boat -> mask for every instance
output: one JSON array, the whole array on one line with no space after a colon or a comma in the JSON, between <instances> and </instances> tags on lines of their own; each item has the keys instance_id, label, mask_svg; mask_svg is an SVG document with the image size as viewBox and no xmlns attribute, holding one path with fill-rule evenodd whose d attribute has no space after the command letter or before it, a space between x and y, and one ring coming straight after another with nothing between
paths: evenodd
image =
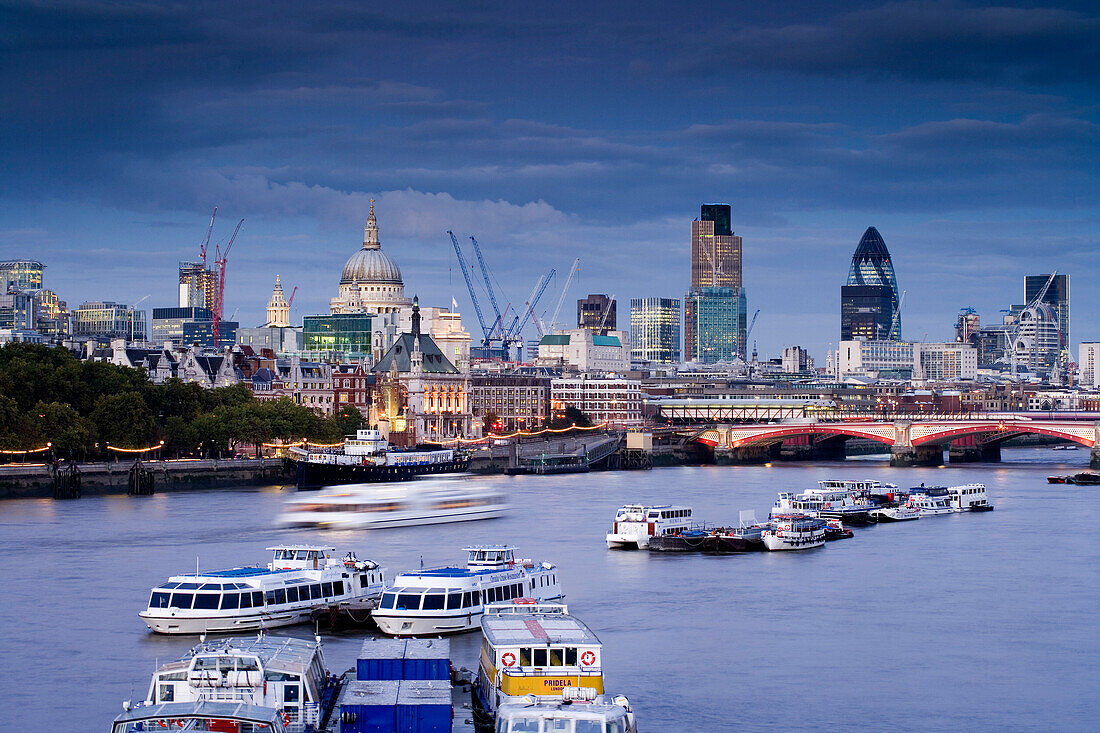
<instances>
[{"instance_id":1,"label":"boat","mask_svg":"<svg viewBox=\"0 0 1100 733\"><path fill-rule=\"evenodd\" d=\"M179 659L160 666L153 674L146 699L141 707L203 703L213 701L276 709L287 731L320 730L326 722L342 681L328 672L319 639L309 640L260 634L249 638L232 637L199 643ZM221 714L209 717L221 719Z\"/></svg>"},{"instance_id":2,"label":"boat","mask_svg":"<svg viewBox=\"0 0 1100 733\"><path fill-rule=\"evenodd\" d=\"M766 526L757 523L754 510L744 511L740 511L740 522L738 527L719 527L685 530L673 533L652 536L648 541L647 550L659 552L704 552L733 553L763 550L762 533Z\"/></svg>"},{"instance_id":3,"label":"boat","mask_svg":"<svg viewBox=\"0 0 1100 733\"><path fill-rule=\"evenodd\" d=\"M608 549L646 549L651 537L685 532L692 529L692 508L683 506L663 505L652 506L636 504L622 506L616 513L612 530L606 536Z\"/></svg>"},{"instance_id":4,"label":"boat","mask_svg":"<svg viewBox=\"0 0 1100 733\"><path fill-rule=\"evenodd\" d=\"M876 518L878 522L884 523L914 520L921 518L921 509L915 505L909 504L905 504L895 507L883 507L872 511L872 515Z\"/></svg>"},{"instance_id":5,"label":"boat","mask_svg":"<svg viewBox=\"0 0 1100 733\"><path fill-rule=\"evenodd\" d=\"M774 514L767 529L762 530L762 538L766 549L770 551L811 549L825 545L826 530L826 520L801 514Z\"/></svg>"},{"instance_id":6,"label":"boat","mask_svg":"<svg viewBox=\"0 0 1100 733\"><path fill-rule=\"evenodd\" d=\"M562 699L541 701L534 695L525 696L521 701L502 703L496 712L495 733L529 733L533 731L570 731L598 733L637 733L635 714L626 696L597 695L590 687L567 687L562 690Z\"/></svg>"},{"instance_id":7,"label":"boat","mask_svg":"<svg viewBox=\"0 0 1100 733\"><path fill-rule=\"evenodd\" d=\"M854 532L849 528L845 528L840 520L836 519L831 519L826 521L825 530L825 541L832 541L854 537Z\"/></svg>"},{"instance_id":8,"label":"boat","mask_svg":"<svg viewBox=\"0 0 1100 733\"><path fill-rule=\"evenodd\" d=\"M1049 484L1074 484L1075 482L1073 476L1067 475L1060 476L1048 476L1047 480Z\"/></svg>"},{"instance_id":9,"label":"boat","mask_svg":"<svg viewBox=\"0 0 1100 733\"><path fill-rule=\"evenodd\" d=\"M912 489L907 506L919 509L921 517L956 513L961 510L955 508L947 489L943 487L926 487Z\"/></svg>"},{"instance_id":10,"label":"boat","mask_svg":"<svg viewBox=\"0 0 1100 733\"><path fill-rule=\"evenodd\" d=\"M991 506L988 502L984 484L968 484L946 488L952 504L957 511L985 511L977 508Z\"/></svg>"},{"instance_id":11,"label":"boat","mask_svg":"<svg viewBox=\"0 0 1100 733\"><path fill-rule=\"evenodd\" d=\"M341 559L334 557L335 548L316 545L281 545L267 548L274 553L273 560L265 567L240 567L172 576L167 581L152 589L147 609L138 614L153 632L167 634L198 634L212 632L233 632L267 629L310 621L313 609L379 597L385 584L385 569L370 560L360 560L350 552Z\"/></svg>"},{"instance_id":12,"label":"boat","mask_svg":"<svg viewBox=\"0 0 1100 733\"><path fill-rule=\"evenodd\" d=\"M781 492L771 510L770 515L773 518L779 515L798 514L821 519L838 519L848 524L857 525L873 523L870 513L874 506L870 499L865 496L846 489L819 488L810 489L798 494L790 492Z\"/></svg>"},{"instance_id":13,"label":"boat","mask_svg":"<svg viewBox=\"0 0 1100 733\"><path fill-rule=\"evenodd\" d=\"M1100 474L1089 472L1084 472L1073 475L1073 483L1080 485L1100 485Z\"/></svg>"},{"instance_id":14,"label":"boat","mask_svg":"<svg viewBox=\"0 0 1100 733\"><path fill-rule=\"evenodd\" d=\"M468 557L466 566L425 569L399 574L383 593L378 607L371 614L382 633L393 636L417 636L459 633L477 629L486 606L523 597L531 597L541 602L563 598L557 575L557 567L550 563L516 558L514 545L488 545L463 548Z\"/></svg>"},{"instance_id":15,"label":"boat","mask_svg":"<svg viewBox=\"0 0 1100 733\"><path fill-rule=\"evenodd\" d=\"M540 604L531 599L515 599L512 603L491 605L481 620L482 641L477 678L474 688L474 704L492 718L504 703L523 701L529 694L538 701L561 701L565 688L589 688L595 696L604 694L602 643L584 623L569 614L565 604Z\"/></svg>"},{"instance_id":16,"label":"boat","mask_svg":"<svg viewBox=\"0 0 1100 733\"><path fill-rule=\"evenodd\" d=\"M339 446L289 449L288 453L295 458L297 476L296 481L298 490L311 490L334 485L397 481L402 481L429 474L463 473L469 469L470 455L466 452L447 448L402 450L393 448L377 429L360 429L354 438L349 437Z\"/></svg>"},{"instance_id":17,"label":"boat","mask_svg":"<svg viewBox=\"0 0 1100 733\"><path fill-rule=\"evenodd\" d=\"M1072 444L1066 444L1058 445L1054 446L1053 450L1065 451L1066 450L1078 450L1078 445L1070 443Z\"/></svg>"},{"instance_id":18,"label":"boat","mask_svg":"<svg viewBox=\"0 0 1100 733\"><path fill-rule=\"evenodd\" d=\"M110 733L147 733L151 731L174 730L244 733L287 733L288 729L284 723L284 714L273 708L238 702L201 700L189 703L169 703L128 707L113 722Z\"/></svg>"},{"instance_id":19,"label":"boat","mask_svg":"<svg viewBox=\"0 0 1100 733\"><path fill-rule=\"evenodd\" d=\"M287 500L276 521L280 526L340 529L374 529L479 520L499 517L509 509L504 494L492 486L484 483L459 480L441 480L387 485L381 484L366 484L337 486Z\"/></svg>"}]
</instances>

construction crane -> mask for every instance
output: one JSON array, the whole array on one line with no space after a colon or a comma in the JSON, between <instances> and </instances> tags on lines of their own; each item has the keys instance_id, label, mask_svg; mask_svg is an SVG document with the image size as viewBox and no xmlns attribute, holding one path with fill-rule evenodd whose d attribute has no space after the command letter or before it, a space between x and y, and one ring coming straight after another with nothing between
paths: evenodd
<instances>
[{"instance_id":1,"label":"construction crane","mask_svg":"<svg viewBox=\"0 0 1100 733\"><path fill-rule=\"evenodd\" d=\"M1011 373L1014 378L1018 375L1017 346L1016 340L1017 340L1022 322L1022 318L1017 316L1011 330L1011 341L1008 345L1011 355ZM1030 308L1035 307L1041 303L1057 275L1057 271L1053 271L1046 282L1035 298L1024 306L1025 311ZM1061 326L1059 323L1059 332L1061 338Z\"/></svg>"},{"instance_id":2,"label":"construction crane","mask_svg":"<svg viewBox=\"0 0 1100 733\"><path fill-rule=\"evenodd\" d=\"M557 326L557 318L575 273L579 270L579 257L575 259L558 300L549 325L551 332Z\"/></svg>"},{"instance_id":3,"label":"construction crane","mask_svg":"<svg viewBox=\"0 0 1100 733\"><path fill-rule=\"evenodd\" d=\"M484 280L486 288L496 319L490 329L490 335L496 332L499 327L502 338L504 338L503 321L503 316L499 308L487 266L483 257L480 246L475 237L471 235L470 237Z\"/></svg>"},{"instance_id":4,"label":"construction crane","mask_svg":"<svg viewBox=\"0 0 1100 733\"><path fill-rule=\"evenodd\" d=\"M604 312L599 324L598 330L602 333L605 329L606 320L615 304L616 295L613 294L609 300L607 308Z\"/></svg>"},{"instance_id":5,"label":"construction crane","mask_svg":"<svg viewBox=\"0 0 1100 733\"><path fill-rule=\"evenodd\" d=\"M205 271L207 260L207 251L218 208L215 205L211 218L206 235L203 241L200 245L200 251L201 261L204 271Z\"/></svg>"},{"instance_id":6,"label":"construction crane","mask_svg":"<svg viewBox=\"0 0 1100 733\"><path fill-rule=\"evenodd\" d=\"M224 293L227 257L244 222L243 217L238 223L224 250L222 250L220 244L216 246L215 263L218 269L218 291L213 316L213 340L214 348L218 349L220 334L220 325L224 311Z\"/></svg>"},{"instance_id":7,"label":"construction crane","mask_svg":"<svg viewBox=\"0 0 1100 733\"><path fill-rule=\"evenodd\" d=\"M901 297L900 297L898 305L894 312L890 327L886 337L888 340L892 340L895 329L899 327L901 310L903 304L906 296L907 290L903 290ZM900 331L899 333L899 339L900 337Z\"/></svg>"},{"instance_id":8,"label":"construction crane","mask_svg":"<svg viewBox=\"0 0 1100 733\"><path fill-rule=\"evenodd\" d=\"M747 342L752 332L756 322L757 318L761 312L760 309L757 309L754 314L747 329L746 334L746 342Z\"/></svg>"},{"instance_id":9,"label":"construction crane","mask_svg":"<svg viewBox=\"0 0 1100 733\"><path fill-rule=\"evenodd\" d=\"M544 333L544 329L538 317L535 312L535 307L545 291L550 282L556 273L556 269L553 267L545 277L534 298L529 300L527 309L527 313L517 333L521 333L529 317L532 320L541 340Z\"/></svg>"},{"instance_id":10,"label":"construction crane","mask_svg":"<svg viewBox=\"0 0 1100 733\"><path fill-rule=\"evenodd\" d=\"M486 325L473 283L470 277L467 263L459 245L457 239L452 231L448 230L447 232L450 237L460 265L480 326L483 332L483 346L489 346L490 338L490 330Z\"/></svg>"},{"instance_id":11,"label":"construction crane","mask_svg":"<svg viewBox=\"0 0 1100 733\"><path fill-rule=\"evenodd\" d=\"M299 286L295 285L290 296L288 300L288 309L292 304L297 290Z\"/></svg>"}]
</instances>

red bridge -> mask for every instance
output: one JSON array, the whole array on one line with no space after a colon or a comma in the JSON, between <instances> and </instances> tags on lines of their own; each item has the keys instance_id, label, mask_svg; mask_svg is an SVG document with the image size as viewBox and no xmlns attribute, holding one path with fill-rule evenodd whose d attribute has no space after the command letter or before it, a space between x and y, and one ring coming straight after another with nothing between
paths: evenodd
<instances>
[{"instance_id":1,"label":"red bridge","mask_svg":"<svg viewBox=\"0 0 1100 733\"><path fill-rule=\"evenodd\" d=\"M1073 442L1090 448L1092 467L1100 467L1100 422L1089 422L1012 416L1004 418L974 419L921 419L890 421L797 422L719 426L704 430L694 439L714 448L716 462L750 462L780 456L814 458L844 458L844 442L853 437L871 440L890 446L892 466L942 465L944 447L949 448L950 461L996 461L1000 459L1000 444L1011 438L1029 434L1044 435Z\"/></svg>"}]
</instances>

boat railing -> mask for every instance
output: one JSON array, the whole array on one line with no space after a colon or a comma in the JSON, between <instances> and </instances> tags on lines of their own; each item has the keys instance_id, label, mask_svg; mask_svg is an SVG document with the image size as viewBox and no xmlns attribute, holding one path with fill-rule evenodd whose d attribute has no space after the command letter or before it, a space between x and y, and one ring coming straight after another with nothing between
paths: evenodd
<instances>
[{"instance_id":1,"label":"boat railing","mask_svg":"<svg viewBox=\"0 0 1100 733\"><path fill-rule=\"evenodd\" d=\"M512 602L491 604L484 607L484 614L488 616L493 615L568 615L568 609L567 604L557 603L539 603L535 602L525 603L518 603Z\"/></svg>"},{"instance_id":2,"label":"boat railing","mask_svg":"<svg viewBox=\"0 0 1100 733\"><path fill-rule=\"evenodd\" d=\"M511 677L526 677L585 678L602 677L602 669L585 669L569 667L552 668L532 667L525 668L516 666L512 667L502 668L498 671L503 675Z\"/></svg>"}]
</instances>

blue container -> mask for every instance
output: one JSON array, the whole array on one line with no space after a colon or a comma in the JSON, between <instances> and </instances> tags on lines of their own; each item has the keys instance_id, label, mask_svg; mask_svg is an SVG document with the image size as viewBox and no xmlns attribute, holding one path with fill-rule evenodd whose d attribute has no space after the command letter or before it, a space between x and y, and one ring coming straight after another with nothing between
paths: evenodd
<instances>
[{"instance_id":1,"label":"blue container","mask_svg":"<svg viewBox=\"0 0 1100 733\"><path fill-rule=\"evenodd\" d=\"M339 733L395 733L397 729L395 711L401 682L397 681L349 681L342 691L338 700L338 718L340 722Z\"/></svg>"},{"instance_id":2,"label":"blue container","mask_svg":"<svg viewBox=\"0 0 1100 733\"><path fill-rule=\"evenodd\" d=\"M433 680L406 680L401 682L396 707L396 733L452 733L452 706L451 685L449 681Z\"/></svg>"},{"instance_id":3,"label":"blue container","mask_svg":"<svg viewBox=\"0 0 1100 733\"><path fill-rule=\"evenodd\" d=\"M450 639L408 639L405 651L403 673L402 678L406 680L441 680L450 682Z\"/></svg>"},{"instance_id":4,"label":"blue container","mask_svg":"<svg viewBox=\"0 0 1100 733\"><path fill-rule=\"evenodd\" d=\"M380 680L399 680L403 678L404 670L404 658L406 650L406 639L368 639L364 642L356 664L356 678L361 681Z\"/></svg>"}]
</instances>

